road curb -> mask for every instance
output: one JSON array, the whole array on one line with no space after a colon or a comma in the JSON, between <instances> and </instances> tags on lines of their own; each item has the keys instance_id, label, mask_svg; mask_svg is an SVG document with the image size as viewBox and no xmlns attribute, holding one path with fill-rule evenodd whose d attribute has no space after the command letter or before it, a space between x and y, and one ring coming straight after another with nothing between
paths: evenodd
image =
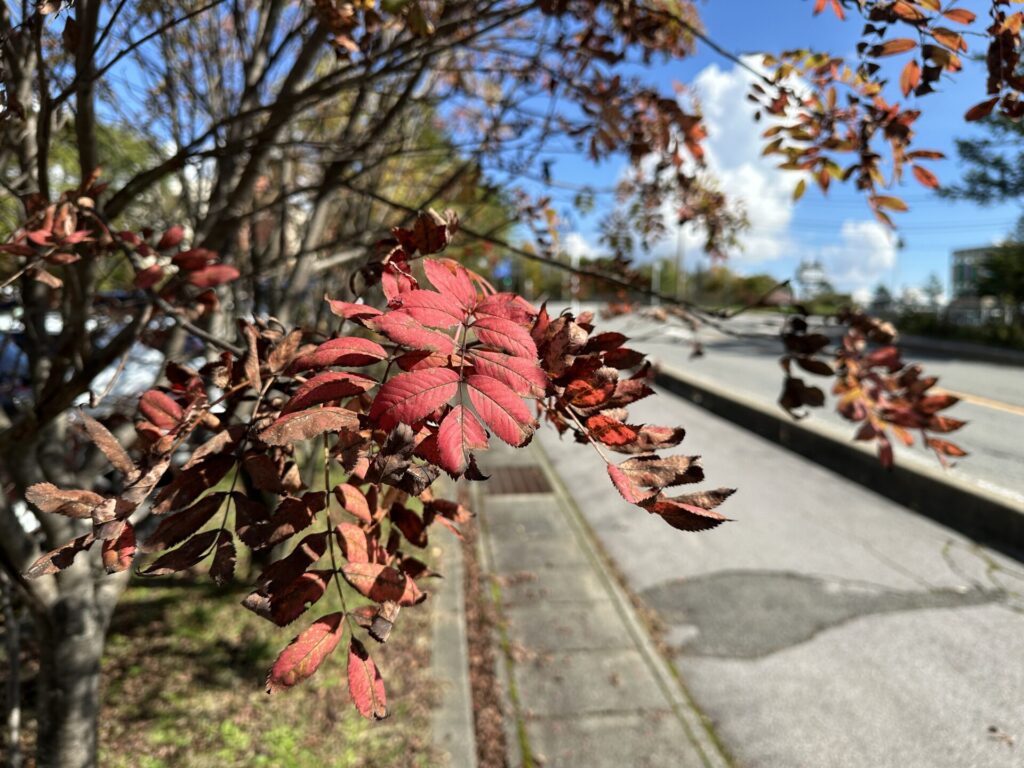
<instances>
[{"instance_id":1,"label":"road curb","mask_svg":"<svg viewBox=\"0 0 1024 768\"><path fill-rule=\"evenodd\" d=\"M447 536L440 548L439 570L445 575L444 583L436 592L436 599L433 611L431 672L441 687L440 701L432 713L431 729L433 743L447 753L450 767L477 768L475 733L469 675L469 660L465 604L463 555L460 544L453 536Z\"/></svg>"},{"instance_id":2,"label":"road curb","mask_svg":"<svg viewBox=\"0 0 1024 768\"><path fill-rule=\"evenodd\" d=\"M1019 560L1024 560L1024 504L984 491L956 478L944 474L939 467L933 470L900 462L889 471L882 467L873 451L821 423L795 421L780 411L738 394L726 392L670 366L658 362L655 383L674 394L862 485L879 494Z\"/></svg>"}]
</instances>

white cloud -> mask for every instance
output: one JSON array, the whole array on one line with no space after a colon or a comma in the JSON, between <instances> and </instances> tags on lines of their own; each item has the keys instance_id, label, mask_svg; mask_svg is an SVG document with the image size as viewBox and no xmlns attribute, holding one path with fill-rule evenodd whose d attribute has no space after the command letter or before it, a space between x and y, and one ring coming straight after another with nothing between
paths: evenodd
<instances>
[{"instance_id":1,"label":"white cloud","mask_svg":"<svg viewBox=\"0 0 1024 768\"><path fill-rule=\"evenodd\" d=\"M838 290L852 293L857 300L862 301L870 297L873 288L888 276L896 262L897 250L896 237L881 224L872 220L847 220L842 223L838 243L821 248L818 254L828 278Z\"/></svg>"},{"instance_id":2,"label":"white cloud","mask_svg":"<svg viewBox=\"0 0 1024 768\"><path fill-rule=\"evenodd\" d=\"M795 248L789 229L793 214L792 192L800 177L796 174L780 172L776 167L778 160L761 156L764 143L760 135L765 126L752 118L756 108L745 98L754 75L738 66L726 71L713 64L700 71L694 81L708 132L704 145L708 170L729 197L743 202L751 226L741 237L742 250L730 255L736 262L750 264L768 261L792 254ZM701 248L704 240L688 226L683 238L688 250ZM757 67L755 57L746 62Z\"/></svg>"},{"instance_id":3,"label":"white cloud","mask_svg":"<svg viewBox=\"0 0 1024 768\"><path fill-rule=\"evenodd\" d=\"M585 260L592 259L597 255L597 251L591 243L579 232L572 232L564 237L563 248L564 252L570 256Z\"/></svg>"}]
</instances>

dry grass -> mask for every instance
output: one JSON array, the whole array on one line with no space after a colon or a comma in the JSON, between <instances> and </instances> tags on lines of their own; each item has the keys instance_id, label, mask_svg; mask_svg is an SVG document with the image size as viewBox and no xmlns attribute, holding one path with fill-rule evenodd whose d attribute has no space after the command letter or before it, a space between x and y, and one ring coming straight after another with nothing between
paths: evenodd
<instances>
[{"instance_id":1,"label":"dry grass","mask_svg":"<svg viewBox=\"0 0 1024 768\"><path fill-rule=\"evenodd\" d=\"M333 591L291 627L278 629L239 606L244 591L229 592L198 584L178 582L132 586L115 616L104 662L103 710L101 724L101 764L110 768L343 768L352 766L425 767L440 764L430 744L429 717L432 687L429 677L429 604L403 612L389 645L370 649L385 677L392 717L380 724L363 720L350 705L345 684L345 645L341 645L316 675L304 684L272 697L263 692L263 679L277 652L316 617L338 608Z\"/></svg>"}]
</instances>

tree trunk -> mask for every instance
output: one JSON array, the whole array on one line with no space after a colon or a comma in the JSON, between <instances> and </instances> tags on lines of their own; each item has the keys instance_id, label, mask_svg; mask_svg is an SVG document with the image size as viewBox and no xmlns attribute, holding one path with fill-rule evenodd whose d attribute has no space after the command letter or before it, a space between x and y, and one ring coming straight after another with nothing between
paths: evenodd
<instances>
[{"instance_id":1,"label":"tree trunk","mask_svg":"<svg viewBox=\"0 0 1024 768\"><path fill-rule=\"evenodd\" d=\"M94 572L98 564L83 556L63 576L71 577L62 586L59 599L44 616L35 616L41 658L36 703L38 727L37 768L95 768L98 764L98 726L100 710L101 663L107 630L113 609L127 582L125 574L99 576Z\"/></svg>"}]
</instances>

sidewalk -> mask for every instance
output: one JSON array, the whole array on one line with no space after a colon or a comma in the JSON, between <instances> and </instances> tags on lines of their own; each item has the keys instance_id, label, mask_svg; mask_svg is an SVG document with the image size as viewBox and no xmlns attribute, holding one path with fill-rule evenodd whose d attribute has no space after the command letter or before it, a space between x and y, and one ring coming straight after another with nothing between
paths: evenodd
<instances>
[{"instance_id":1,"label":"sidewalk","mask_svg":"<svg viewBox=\"0 0 1024 768\"><path fill-rule=\"evenodd\" d=\"M492 476L487 484L476 484L474 506L480 519L482 567L493 576L493 592L503 622L499 634L510 715L507 725L510 766L586 766L590 768L633 766L676 768L727 766L703 720L647 636L627 598L602 561L581 516L538 446L524 450L492 450L482 471Z\"/></svg>"}]
</instances>

